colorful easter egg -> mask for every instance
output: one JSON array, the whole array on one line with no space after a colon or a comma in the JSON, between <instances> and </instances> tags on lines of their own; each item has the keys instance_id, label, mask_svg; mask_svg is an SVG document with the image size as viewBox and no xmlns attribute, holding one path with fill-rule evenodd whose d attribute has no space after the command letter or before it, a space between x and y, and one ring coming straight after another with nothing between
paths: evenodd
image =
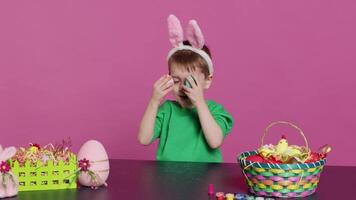
<instances>
[{"instance_id":1,"label":"colorful easter egg","mask_svg":"<svg viewBox=\"0 0 356 200\"><path fill-rule=\"evenodd\" d=\"M305 163L316 162L320 160L322 156L321 155L321 154L315 152L311 152L308 158L305 162Z\"/></svg>"},{"instance_id":2,"label":"colorful easter egg","mask_svg":"<svg viewBox=\"0 0 356 200\"><path fill-rule=\"evenodd\" d=\"M194 76L190 75L184 80L184 85L187 87L192 88L192 86L188 79L188 77L192 77L190 78L194 81L195 85L197 85L197 81L195 80Z\"/></svg>"},{"instance_id":3,"label":"colorful easter egg","mask_svg":"<svg viewBox=\"0 0 356 200\"><path fill-rule=\"evenodd\" d=\"M106 185L106 181L109 175L109 161L107 153L103 145L99 141L93 140L89 140L81 146L77 156L78 162L81 172L78 178L81 185L85 186L94 187L98 187L102 185Z\"/></svg>"},{"instance_id":4,"label":"colorful easter egg","mask_svg":"<svg viewBox=\"0 0 356 200\"><path fill-rule=\"evenodd\" d=\"M254 155L252 155L247 157L246 160L253 162L266 162L266 161L263 157L258 154Z\"/></svg>"}]
</instances>

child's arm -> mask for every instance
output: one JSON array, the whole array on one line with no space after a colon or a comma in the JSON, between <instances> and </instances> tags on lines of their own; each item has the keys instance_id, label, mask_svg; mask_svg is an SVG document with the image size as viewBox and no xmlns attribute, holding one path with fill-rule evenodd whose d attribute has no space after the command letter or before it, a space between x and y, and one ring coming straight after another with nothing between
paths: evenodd
<instances>
[{"instance_id":1,"label":"child's arm","mask_svg":"<svg viewBox=\"0 0 356 200\"><path fill-rule=\"evenodd\" d=\"M207 142L211 148L217 148L221 146L223 142L224 137L223 136L222 130L213 117L205 101L202 86L198 84L190 76L188 79L192 87L193 88L191 88L184 86L184 90L187 95L195 106L196 106L201 126L203 130L203 132Z\"/></svg>"},{"instance_id":2,"label":"child's arm","mask_svg":"<svg viewBox=\"0 0 356 200\"><path fill-rule=\"evenodd\" d=\"M224 137L223 136L222 130L213 117L204 99L203 101L199 101L196 105L198 113L201 126L203 130L203 132L208 143L211 148L217 148L221 146L223 142Z\"/></svg>"},{"instance_id":3,"label":"child's arm","mask_svg":"<svg viewBox=\"0 0 356 200\"><path fill-rule=\"evenodd\" d=\"M172 78L168 75L163 75L160 79L156 81L153 87L152 97L151 98L144 114L140 125L138 136L138 140L141 144L146 145L150 144L154 134L154 126L158 109L160 103L163 99L166 94L172 90L173 82Z\"/></svg>"}]
</instances>

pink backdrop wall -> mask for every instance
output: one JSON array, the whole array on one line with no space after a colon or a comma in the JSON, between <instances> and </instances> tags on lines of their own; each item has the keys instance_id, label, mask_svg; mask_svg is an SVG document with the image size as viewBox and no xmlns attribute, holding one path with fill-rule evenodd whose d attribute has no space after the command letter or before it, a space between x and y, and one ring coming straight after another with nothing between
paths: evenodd
<instances>
[{"instance_id":1,"label":"pink backdrop wall","mask_svg":"<svg viewBox=\"0 0 356 200\"><path fill-rule=\"evenodd\" d=\"M223 155L226 162L235 162L236 155L241 151L255 149L267 124L274 120L286 120L294 122L303 129L313 150L328 142L334 146L328 165L356 165L356 157L350 154L355 151L356 127L355 58L356 46L356 3L350 0L342 1L279 0L273 1L190 1L186 0L172 1L159 0L153 1L140 1L136 0L118 1L71 0L55 1L40 0L30 1L2 0L0 6L0 142L4 145L26 146L30 141L44 144L71 137L75 151L88 139L96 138L105 145L111 158L132 159L155 159L155 144L146 148L137 143L136 136L140 120L151 92L152 83L162 74L167 72L165 58L170 47L167 39L166 18L170 13L174 13L181 18L185 25L190 18L196 18L199 22L213 53L216 70L214 82L206 96L223 104L234 116L237 122L223 145ZM269 137L269 143L285 132L291 141L301 144L303 140L291 129L280 130L275 128Z\"/></svg>"}]
</instances>

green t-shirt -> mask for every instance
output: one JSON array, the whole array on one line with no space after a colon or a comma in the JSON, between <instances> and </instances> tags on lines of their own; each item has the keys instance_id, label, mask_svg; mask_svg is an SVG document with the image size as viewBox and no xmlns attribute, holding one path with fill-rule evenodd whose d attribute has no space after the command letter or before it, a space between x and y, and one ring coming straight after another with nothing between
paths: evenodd
<instances>
[{"instance_id":1,"label":"green t-shirt","mask_svg":"<svg viewBox=\"0 0 356 200\"><path fill-rule=\"evenodd\" d=\"M166 100L159 108L155 122L153 141L159 137L159 142L156 157L157 160L172 161L183 161L206 162L222 162L221 150L219 148L211 149L206 140L201 126L196 108L182 108L177 101ZM214 119L221 128L224 137L229 133L233 124L234 120L230 114L224 110L222 106L212 101L206 101L208 107Z\"/></svg>"}]
</instances>

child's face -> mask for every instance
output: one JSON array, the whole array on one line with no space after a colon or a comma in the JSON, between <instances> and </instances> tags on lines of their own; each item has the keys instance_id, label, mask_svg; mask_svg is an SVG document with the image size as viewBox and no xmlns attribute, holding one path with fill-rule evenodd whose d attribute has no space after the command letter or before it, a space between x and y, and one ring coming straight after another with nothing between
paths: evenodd
<instances>
[{"instance_id":1,"label":"child's face","mask_svg":"<svg viewBox=\"0 0 356 200\"><path fill-rule=\"evenodd\" d=\"M190 72L186 70L179 69L178 67L171 67L170 74L172 76L174 84L173 85L173 95L179 104L183 107L193 107L192 103L186 94L185 94L183 89L184 81L189 75L193 75L193 76L197 82L198 86L204 90L209 88L210 86L211 81L211 77L205 78L205 75L198 69L194 71Z\"/></svg>"}]
</instances>

